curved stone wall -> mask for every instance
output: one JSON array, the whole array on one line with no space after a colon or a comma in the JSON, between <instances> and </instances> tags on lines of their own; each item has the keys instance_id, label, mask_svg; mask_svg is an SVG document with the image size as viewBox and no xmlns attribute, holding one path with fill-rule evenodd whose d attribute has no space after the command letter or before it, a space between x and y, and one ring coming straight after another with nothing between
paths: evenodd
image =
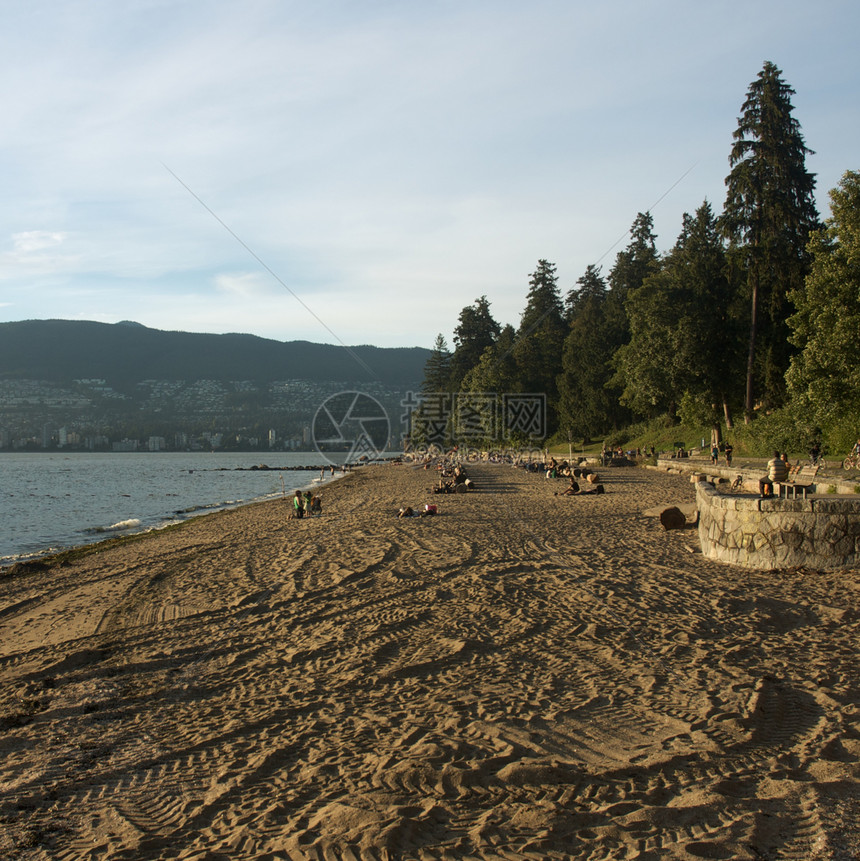
<instances>
[{"instance_id":1,"label":"curved stone wall","mask_svg":"<svg viewBox=\"0 0 860 861\"><path fill-rule=\"evenodd\" d=\"M707 481L698 481L696 490L699 515L699 535L702 551L706 557L727 563L764 570L799 567L826 569L849 567L860 564L860 499L831 497L796 500L721 494Z\"/></svg>"}]
</instances>

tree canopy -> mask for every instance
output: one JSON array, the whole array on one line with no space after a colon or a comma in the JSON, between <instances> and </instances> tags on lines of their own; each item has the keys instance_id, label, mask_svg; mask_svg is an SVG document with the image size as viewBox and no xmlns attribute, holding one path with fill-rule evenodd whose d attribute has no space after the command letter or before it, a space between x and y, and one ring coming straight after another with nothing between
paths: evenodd
<instances>
[{"instance_id":1,"label":"tree canopy","mask_svg":"<svg viewBox=\"0 0 860 861\"><path fill-rule=\"evenodd\" d=\"M792 359L787 378L790 391L804 409L810 410L819 424L848 417L860 418L860 363L857 358L860 339L860 171L847 171L838 186L830 192L831 215L822 229L813 234L810 242L811 270L803 285L792 292L790 297L797 310L788 320L792 343L801 350Z\"/></svg>"},{"instance_id":2,"label":"tree canopy","mask_svg":"<svg viewBox=\"0 0 860 861\"><path fill-rule=\"evenodd\" d=\"M618 253L606 277L598 265L589 265L563 299L555 263L541 257L530 276L519 325L500 326L491 316L486 295L462 309L454 333L454 353L449 355L442 339L428 364L427 385L439 386L447 378L452 392L545 397L548 432L563 437L594 438L641 418L696 416L696 421L710 422L716 439L722 422L731 429L733 411L743 407L747 418L776 411L790 396L803 411L819 417L859 415L860 367L855 354L860 324L860 174L849 171L831 195L833 214L821 231L814 202L815 176L806 170L807 149L791 103L792 91L775 65L767 61L746 94L731 147L724 210L717 214L707 200L692 215L684 214L675 246L660 255L651 212L638 212L630 227L628 245Z\"/></svg>"},{"instance_id":3,"label":"tree canopy","mask_svg":"<svg viewBox=\"0 0 860 861\"><path fill-rule=\"evenodd\" d=\"M792 115L791 97L796 92L783 81L781 71L771 62L766 62L756 80L750 85L734 135L722 225L729 242L729 257L740 285L747 293L749 301L745 414L749 422L758 397L766 407L778 406L784 401L785 386L784 377L792 351L788 340L789 292L799 289L808 270L807 241L818 220L814 199L815 177L806 170L805 157L812 152L805 145L799 123Z\"/></svg>"}]
</instances>

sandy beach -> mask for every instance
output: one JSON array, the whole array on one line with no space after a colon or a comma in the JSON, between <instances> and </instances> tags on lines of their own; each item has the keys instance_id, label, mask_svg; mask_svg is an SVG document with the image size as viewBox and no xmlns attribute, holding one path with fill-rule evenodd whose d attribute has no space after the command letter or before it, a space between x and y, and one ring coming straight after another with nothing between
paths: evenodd
<instances>
[{"instance_id":1,"label":"sandy beach","mask_svg":"<svg viewBox=\"0 0 860 861\"><path fill-rule=\"evenodd\" d=\"M558 498L565 484L507 466L478 464L468 467L478 489L465 495L430 495L436 473L407 465L367 466L323 489L323 517L290 521L282 499L203 517L170 530L85 555L67 565L0 572L0 857L20 859L300 859L356 861L414 859L860 859L860 666L860 579L857 571L766 573L723 566L702 558L695 529L664 532L657 515L662 506L694 502L689 479L631 467L604 471L604 495ZM436 517L397 519L398 507L438 504Z\"/></svg>"}]
</instances>

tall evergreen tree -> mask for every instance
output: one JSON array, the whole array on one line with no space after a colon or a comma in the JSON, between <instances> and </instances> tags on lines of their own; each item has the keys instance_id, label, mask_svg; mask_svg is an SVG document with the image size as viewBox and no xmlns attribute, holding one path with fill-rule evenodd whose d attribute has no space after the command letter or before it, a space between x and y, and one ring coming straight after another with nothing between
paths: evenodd
<instances>
[{"instance_id":1,"label":"tall evergreen tree","mask_svg":"<svg viewBox=\"0 0 860 861\"><path fill-rule=\"evenodd\" d=\"M461 311L458 324L454 331L454 341L455 349L451 359L451 386L454 391L459 389L465 376L480 360L486 348L493 345L500 333L500 326L491 315L487 296L482 296L471 305L466 307Z\"/></svg>"},{"instance_id":2,"label":"tall evergreen tree","mask_svg":"<svg viewBox=\"0 0 860 861\"><path fill-rule=\"evenodd\" d=\"M606 336L607 322L605 312L607 288L599 267L589 265L577 283L580 289L569 292L566 303L569 310L570 328L563 345L562 358L562 369L557 381L559 392L559 427L573 437L588 439L607 430L612 426L614 411L612 400L606 386L611 372L609 362L614 352Z\"/></svg>"},{"instance_id":3,"label":"tall evergreen tree","mask_svg":"<svg viewBox=\"0 0 860 861\"><path fill-rule=\"evenodd\" d=\"M436 338L432 351L425 364L422 391L426 394L450 391L450 370L451 356L444 336L440 333Z\"/></svg>"},{"instance_id":4,"label":"tall evergreen tree","mask_svg":"<svg viewBox=\"0 0 860 861\"><path fill-rule=\"evenodd\" d=\"M518 372L519 389L524 392L545 394L547 404L547 417L550 431L554 429L558 395L556 379L561 369L561 353L566 330L562 302L559 291L555 265L544 259L540 259L536 270L530 277L526 306L522 316L513 353Z\"/></svg>"},{"instance_id":5,"label":"tall evergreen tree","mask_svg":"<svg viewBox=\"0 0 860 861\"><path fill-rule=\"evenodd\" d=\"M801 289L808 268L807 241L818 220L814 197L815 177L805 169L805 157L812 152L805 145L790 99L795 92L783 81L781 71L769 60L747 91L730 156L731 171L726 180L727 193L722 224L730 243L730 260L746 292L749 307L745 409L745 421L751 420L757 395L765 406L777 406L784 398L784 376L791 356L786 319L790 315L789 291Z\"/></svg>"},{"instance_id":6,"label":"tall evergreen tree","mask_svg":"<svg viewBox=\"0 0 860 861\"><path fill-rule=\"evenodd\" d=\"M575 319L584 303L596 295L602 300L606 293L606 284L601 274L601 267L593 264L589 264L584 274L577 281L578 287L570 290L565 300L564 313L566 322L570 325Z\"/></svg>"},{"instance_id":7,"label":"tall evergreen tree","mask_svg":"<svg viewBox=\"0 0 860 861\"><path fill-rule=\"evenodd\" d=\"M660 263L655 244L656 236L653 231L653 218L650 212L640 213L635 218L630 231L630 241L627 247L617 254L615 263L608 276L609 288L607 292L604 314L603 336L606 342L604 349L611 355L604 368L605 382L611 407L611 427L619 427L630 420L630 412L621 402L622 390L615 379L614 383L610 357L630 340L630 328L627 310L627 298L630 293L638 289L647 277L658 271Z\"/></svg>"}]
</instances>

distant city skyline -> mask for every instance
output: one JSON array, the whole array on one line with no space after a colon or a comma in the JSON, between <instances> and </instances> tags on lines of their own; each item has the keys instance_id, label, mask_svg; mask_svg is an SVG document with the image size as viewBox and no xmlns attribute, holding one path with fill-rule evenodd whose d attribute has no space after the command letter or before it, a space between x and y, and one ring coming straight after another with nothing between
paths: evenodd
<instances>
[{"instance_id":1,"label":"distant city skyline","mask_svg":"<svg viewBox=\"0 0 860 861\"><path fill-rule=\"evenodd\" d=\"M431 347L438 332L450 341L460 310L485 294L497 321L517 325L538 259L553 261L564 294L592 263L609 270L638 211L652 210L660 252L672 248L683 217L708 199L716 212L722 210L732 137L748 88L768 59L780 67L807 145L822 219L829 215L828 192L858 161L860 71L856 48L860 9L849 1L695 4L676 2L590 4L560 0L409 3L187 2L152 0L11 3L0 0L4 23L0 39L4 120L0 130L0 321L54 318L138 322L151 328L212 333L241 332L284 341Z\"/></svg>"}]
</instances>

